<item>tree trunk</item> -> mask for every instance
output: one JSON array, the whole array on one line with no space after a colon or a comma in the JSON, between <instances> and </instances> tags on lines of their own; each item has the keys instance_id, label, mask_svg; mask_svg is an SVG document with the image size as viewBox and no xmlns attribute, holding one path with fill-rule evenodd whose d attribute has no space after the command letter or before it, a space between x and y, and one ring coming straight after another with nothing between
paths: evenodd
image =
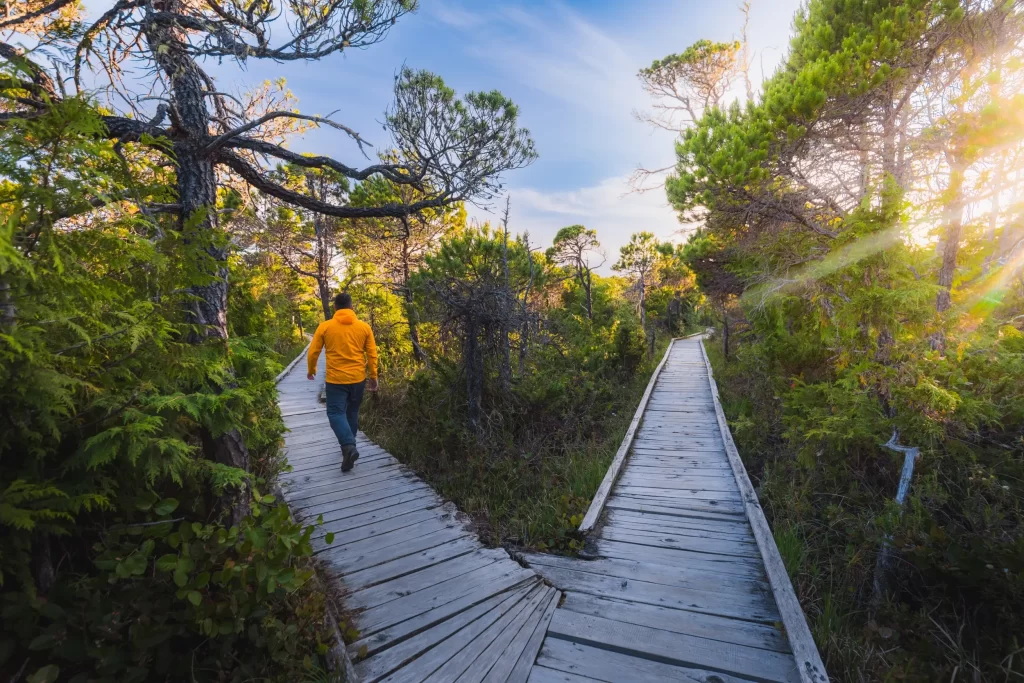
<instances>
[{"instance_id":1,"label":"tree trunk","mask_svg":"<svg viewBox=\"0 0 1024 683\"><path fill-rule=\"evenodd\" d=\"M467 414L470 427L474 434L480 434L480 424L482 381L482 377L478 376L478 362L479 348L477 336L478 328L475 318L468 315L466 325L466 336L464 343L463 363L466 374L467 406Z\"/></svg>"},{"instance_id":2,"label":"tree trunk","mask_svg":"<svg viewBox=\"0 0 1024 683\"><path fill-rule=\"evenodd\" d=\"M646 321L646 285L644 276L642 274L639 279L639 310L641 326L646 335L647 326Z\"/></svg>"},{"instance_id":3,"label":"tree trunk","mask_svg":"<svg viewBox=\"0 0 1024 683\"><path fill-rule=\"evenodd\" d=\"M586 272L585 285L586 303L586 307L588 320L593 320L592 282L592 273L588 268Z\"/></svg>"},{"instance_id":4,"label":"tree trunk","mask_svg":"<svg viewBox=\"0 0 1024 683\"><path fill-rule=\"evenodd\" d=\"M946 226L942 255L942 262L938 278L938 284L942 289L937 296L936 305L937 312L942 313L949 309L951 302L951 290L955 276L958 254L962 235L964 202L962 189L964 168L962 162L957 158L951 166L949 194L949 199L944 212L944 222Z\"/></svg>"},{"instance_id":5,"label":"tree trunk","mask_svg":"<svg viewBox=\"0 0 1024 683\"><path fill-rule=\"evenodd\" d=\"M325 321L331 320L333 313L331 309L331 299L330 286L328 280L318 275L317 281L319 296L322 306Z\"/></svg>"},{"instance_id":6,"label":"tree trunk","mask_svg":"<svg viewBox=\"0 0 1024 683\"><path fill-rule=\"evenodd\" d=\"M189 53L186 36L182 30L151 22L144 31L152 54L171 84L173 121L183 136L174 143L177 172L177 189L181 212L181 228L185 242L197 257L199 273L206 282L190 286L187 313L190 323L196 326L190 341L196 345L212 338L224 342L225 353L228 335L227 316L228 281L228 240L217 224L217 181L213 161L202 150L209 138L209 112L205 102L206 93L202 74ZM221 434L214 434L202 428L202 437L205 455L215 462L249 472L249 454L239 431L231 429ZM221 507L231 525L239 523L249 513L249 486L246 482L240 488L221 496ZM156 8L177 11L182 0L163 0Z\"/></svg>"},{"instance_id":7,"label":"tree trunk","mask_svg":"<svg viewBox=\"0 0 1024 683\"><path fill-rule=\"evenodd\" d=\"M408 287L405 287L404 296L404 306L409 329L409 334L415 361L422 364L425 360L425 354L420 344L420 340L418 334L418 324L413 299L412 293Z\"/></svg>"},{"instance_id":8,"label":"tree trunk","mask_svg":"<svg viewBox=\"0 0 1024 683\"><path fill-rule=\"evenodd\" d=\"M503 243L504 296L506 313L499 327L499 340L501 357L499 369L499 381L503 397L508 395L511 390L511 367L510 326L507 320L516 303L516 299L511 291L508 255L508 231L506 222L504 226Z\"/></svg>"},{"instance_id":9,"label":"tree trunk","mask_svg":"<svg viewBox=\"0 0 1024 683\"><path fill-rule=\"evenodd\" d=\"M728 362L730 353L729 344L729 338L730 334L729 325L728 311L723 308L723 349L724 359Z\"/></svg>"},{"instance_id":10,"label":"tree trunk","mask_svg":"<svg viewBox=\"0 0 1024 683\"><path fill-rule=\"evenodd\" d=\"M415 361L421 364L425 359L425 355L421 347L418 332L418 324L414 307L414 299L410 284L411 273L409 243L408 238L403 238L402 245L402 283L404 307L409 330L409 334ZM406 218L406 234L410 233Z\"/></svg>"}]
</instances>

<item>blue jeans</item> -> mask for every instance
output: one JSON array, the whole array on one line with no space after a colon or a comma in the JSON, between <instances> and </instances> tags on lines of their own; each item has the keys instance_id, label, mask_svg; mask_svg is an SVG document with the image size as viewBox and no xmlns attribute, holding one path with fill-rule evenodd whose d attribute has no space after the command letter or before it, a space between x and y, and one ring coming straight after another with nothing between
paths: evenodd
<instances>
[{"instance_id":1,"label":"blue jeans","mask_svg":"<svg viewBox=\"0 0 1024 683\"><path fill-rule=\"evenodd\" d=\"M365 381L352 384L338 384L326 383L326 396L327 414L330 425L341 445L355 445L358 428L358 415L364 392Z\"/></svg>"}]
</instances>

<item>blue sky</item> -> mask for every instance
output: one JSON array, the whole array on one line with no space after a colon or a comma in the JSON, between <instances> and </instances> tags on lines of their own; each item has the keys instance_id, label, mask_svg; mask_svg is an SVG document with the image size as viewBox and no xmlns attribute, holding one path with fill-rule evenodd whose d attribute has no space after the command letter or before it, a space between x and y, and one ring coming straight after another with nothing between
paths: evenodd
<instances>
[{"instance_id":1,"label":"blue sky","mask_svg":"<svg viewBox=\"0 0 1024 683\"><path fill-rule=\"evenodd\" d=\"M635 119L632 112L649 104L635 73L658 57L681 51L698 39L727 40L739 37L742 19L735 0L630 0L520 1L422 0L419 11L400 20L382 43L314 63L296 64L250 63L240 75L235 64L225 64L219 86L225 88L224 76L238 79L231 90L243 90L263 80L284 77L304 113L336 113L333 117L357 130L378 148L390 142L379 124L391 99L392 76L403 66L434 71L459 92L499 89L519 105L523 124L532 131L540 157L529 167L506 174L512 205L510 230L530 232L532 240L547 246L558 228L578 222L596 229L611 262L631 233L648 229L664 239L681 239L679 223L660 189L644 194L628 193L627 177L639 165L655 168L673 162L673 134L654 130ZM785 53L798 0L753 0L750 33L754 81L773 71ZM330 153L354 165L363 161L352 143L336 131L321 128L289 143L294 150ZM470 215L483 221L494 217L481 208L470 207Z\"/></svg>"}]
</instances>

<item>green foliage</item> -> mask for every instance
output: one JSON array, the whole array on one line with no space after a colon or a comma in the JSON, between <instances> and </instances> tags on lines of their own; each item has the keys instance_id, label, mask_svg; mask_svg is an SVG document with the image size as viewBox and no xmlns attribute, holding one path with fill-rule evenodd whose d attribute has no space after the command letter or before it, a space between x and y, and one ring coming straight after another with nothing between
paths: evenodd
<instances>
[{"instance_id":1,"label":"green foliage","mask_svg":"<svg viewBox=\"0 0 1024 683\"><path fill-rule=\"evenodd\" d=\"M308 673L327 650L323 600L307 588L314 574L307 561L313 553L309 540L314 528L292 523L286 506L257 493L252 518L233 528L172 517L180 502L151 495L137 497L134 519L110 525L92 549L94 570L51 592L47 599L33 599L23 592L3 595L3 629L0 633L0 649L11 658L13 652L31 652L37 678L53 669L65 680L129 681L166 680L269 680L292 681ZM303 636L306 630L323 639L311 652Z\"/></svg>"},{"instance_id":2,"label":"green foliage","mask_svg":"<svg viewBox=\"0 0 1024 683\"><path fill-rule=\"evenodd\" d=\"M280 270L235 258L232 276L241 284L230 293L233 338L225 343L189 344L188 286L205 278L172 222L146 216L117 201L83 219L95 196L116 195L126 186L143 201L170 202L160 169L128 150L123 161L99 134L103 125L87 101L67 100L32 119L14 122L0 131L0 172L5 178L0 240L0 284L4 297L0 336L0 457L0 600L3 604L0 669L9 678L21 669L30 680L249 680L253 675L287 681L318 663L302 664L322 638L323 598L309 588L309 532L289 521L283 508L253 507L253 515L232 531L216 524L218 496L280 469L276 451L283 431L273 381L283 358L301 342L292 331L293 290L277 287ZM203 457L203 439L237 429L251 452L250 472ZM223 573L229 563L245 572Z\"/></svg>"},{"instance_id":3,"label":"green foliage","mask_svg":"<svg viewBox=\"0 0 1024 683\"><path fill-rule=\"evenodd\" d=\"M472 516L488 541L572 553L583 547L576 530L618 446L655 363L647 361L645 337L623 280L591 275L593 318L588 317L584 279L566 276L561 267L527 251L526 238L510 239L506 258L504 235L487 230L470 230L444 239L412 279L420 318L421 340L430 360L421 366L393 365L382 370L381 391L369 402L361 419L367 433L421 473L442 494ZM485 350L480 430L469 428L465 389L465 327L458 317L469 309L494 326L493 334L479 336ZM503 386L501 342L508 333L511 367L508 387ZM561 233L563 240L583 235L585 244L596 237L572 226ZM517 306L504 308L499 302L512 291ZM527 321L527 335L519 323Z\"/></svg>"},{"instance_id":4,"label":"green foliage","mask_svg":"<svg viewBox=\"0 0 1024 683\"><path fill-rule=\"evenodd\" d=\"M732 346L727 359L719 345L707 344L730 422L833 680L936 680L967 675L986 681L1019 676L1019 635L1024 627L1024 501L1022 360L1019 340L1024 301L1019 261L996 243L995 234L1016 235L1016 215L994 206L987 239L979 220L962 218L962 233L950 231L960 201L987 215L991 194L1010 193L993 181L991 167L1007 147L1019 148L1021 133L1005 115L1014 98L989 92L975 75L997 61L1001 78L1019 70L1019 55L1000 62L1002 50L1018 49L1023 25L1010 6L921 1L901 3L812 0L799 14L787 64L765 83L758 102L708 111L678 142L676 175L667 183L668 197L680 213L703 223L679 254L726 323ZM942 265L921 224L961 246L953 261L952 308L936 310ZM905 508L893 501L904 457L883 447L896 432L900 443L922 449ZM887 544L901 557L892 570L882 573L875 560ZM944 105L933 110L914 99L924 92ZM862 141L848 157L838 151L844 139ZM892 583L886 595L875 592L879 577ZM937 192L930 182L940 174L947 189ZM829 184L825 174L857 185ZM968 174L948 160L976 167Z\"/></svg>"}]
</instances>

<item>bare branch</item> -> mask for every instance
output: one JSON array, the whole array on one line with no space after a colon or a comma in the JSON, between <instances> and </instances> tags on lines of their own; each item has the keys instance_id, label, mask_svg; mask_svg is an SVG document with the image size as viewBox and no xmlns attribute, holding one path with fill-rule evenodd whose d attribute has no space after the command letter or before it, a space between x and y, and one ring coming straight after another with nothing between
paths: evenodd
<instances>
[{"instance_id":1,"label":"bare branch","mask_svg":"<svg viewBox=\"0 0 1024 683\"><path fill-rule=\"evenodd\" d=\"M201 151L205 154L209 154L224 146L228 141L269 121L278 118L289 118L310 121L319 124L324 124L345 132L355 140L365 158L370 158L365 154L364 146L373 146L365 140L354 130L344 125L323 117L283 111L272 111L255 120L235 128L217 137Z\"/></svg>"}]
</instances>

